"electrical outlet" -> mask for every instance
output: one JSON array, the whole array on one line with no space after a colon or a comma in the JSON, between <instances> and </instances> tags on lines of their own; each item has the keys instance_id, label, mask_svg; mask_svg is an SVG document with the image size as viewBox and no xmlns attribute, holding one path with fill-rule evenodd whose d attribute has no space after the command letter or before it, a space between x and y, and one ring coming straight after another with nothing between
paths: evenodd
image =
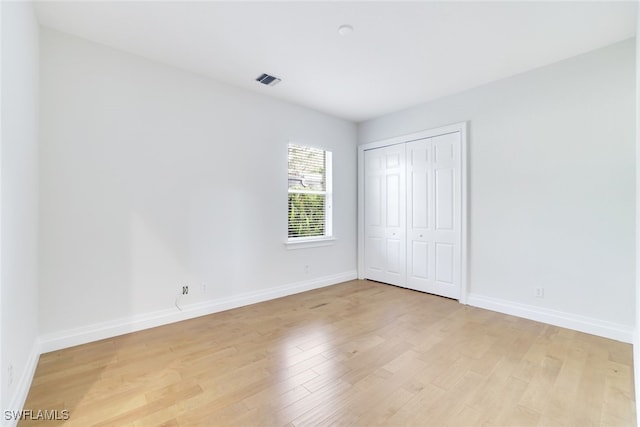
<instances>
[{"instance_id":1,"label":"electrical outlet","mask_svg":"<svg viewBox=\"0 0 640 427\"><path fill-rule=\"evenodd\" d=\"M189 292L189 288L187 284L186 286L182 286L182 295L187 295Z\"/></svg>"},{"instance_id":2,"label":"electrical outlet","mask_svg":"<svg viewBox=\"0 0 640 427\"><path fill-rule=\"evenodd\" d=\"M309 265L305 265L304 268L304 272L306 275L310 274L310 272L311 270Z\"/></svg>"},{"instance_id":3,"label":"electrical outlet","mask_svg":"<svg viewBox=\"0 0 640 427\"><path fill-rule=\"evenodd\" d=\"M207 292L207 283L203 282L202 281L201 288L202 292L205 293Z\"/></svg>"},{"instance_id":4,"label":"electrical outlet","mask_svg":"<svg viewBox=\"0 0 640 427\"><path fill-rule=\"evenodd\" d=\"M535 297L538 298L544 298L544 288L542 287L538 287L536 288L535 289Z\"/></svg>"},{"instance_id":5,"label":"electrical outlet","mask_svg":"<svg viewBox=\"0 0 640 427\"><path fill-rule=\"evenodd\" d=\"M8 386L12 386L11 385L13 381L13 368L12 364L9 364L8 367L8 377L7 382L8 380Z\"/></svg>"}]
</instances>

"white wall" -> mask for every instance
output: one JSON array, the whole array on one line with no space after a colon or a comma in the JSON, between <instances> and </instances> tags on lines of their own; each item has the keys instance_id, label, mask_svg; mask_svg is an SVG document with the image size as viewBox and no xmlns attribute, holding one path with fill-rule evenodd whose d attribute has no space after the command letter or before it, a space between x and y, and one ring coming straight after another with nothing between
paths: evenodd
<instances>
[{"instance_id":1,"label":"white wall","mask_svg":"<svg viewBox=\"0 0 640 427\"><path fill-rule=\"evenodd\" d=\"M325 283L356 275L356 128L355 124L214 82L206 78L44 28L41 32L40 271L40 328L46 339L75 333L73 329L154 313L178 312L174 304L180 285L190 285L190 295L180 300L185 305L251 295L287 285ZM291 141L326 148L334 152L334 232L338 240L330 247L287 250L284 245L287 229L287 143ZM265 93L278 89L265 86ZM207 292L202 292L202 282L207 284Z\"/></svg>"},{"instance_id":2,"label":"white wall","mask_svg":"<svg viewBox=\"0 0 640 427\"><path fill-rule=\"evenodd\" d=\"M2 399L0 407L5 410L22 408L39 353L37 342L38 330L37 243L38 207L38 28L31 2L2 2L2 92L1 121L2 125L1 186L1 204L2 208L0 249L1 253L1 309ZM12 365L13 380L10 385L9 369Z\"/></svg>"},{"instance_id":3,"label":"white wall","mask_svg":"<svg viewBox=\"0 0 640 427\"><path fill-rule=\"evenodd\" d=\"M470 256L469 273L471 300L496 307L517 306L519 312L538 312L561 318L566 315L585 324L596 322L631 341L634 322L634 122L634 40L630 40L602 49L468 91L363 123L359 127L359 143L366 143L462 121L469 121L469 248ZM534 287L545 287L545 299L534 298Z\"/></svg>"}]
</instances>

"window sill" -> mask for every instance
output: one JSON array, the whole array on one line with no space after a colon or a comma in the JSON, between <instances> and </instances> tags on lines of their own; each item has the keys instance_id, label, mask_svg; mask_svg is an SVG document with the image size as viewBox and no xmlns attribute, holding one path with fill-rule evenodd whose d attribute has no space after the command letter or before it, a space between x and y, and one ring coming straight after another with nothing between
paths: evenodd
<instances>
[{"instance_id":1,"label":"window sill","mask_svg":"<svg viewBox=\"0 0 640 427\"><path fill-rule=\"evenodd\" d=\"M318 247L329 246L335 244L336 238L334 237L323 237L319 238L300 239L292 240L287 240L284 244L287 250L300 249Z\"/></svg>"}]
</instances>

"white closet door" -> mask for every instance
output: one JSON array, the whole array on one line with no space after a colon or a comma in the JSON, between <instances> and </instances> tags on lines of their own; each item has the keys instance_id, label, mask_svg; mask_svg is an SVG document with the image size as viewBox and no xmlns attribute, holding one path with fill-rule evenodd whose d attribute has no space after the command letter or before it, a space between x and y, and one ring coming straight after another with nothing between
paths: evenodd
<instances>
[{"instance_id":1,"label":"white closet door","mask_svg":"<svg viewBox=\"0 0 640 427\"><path fill-rule=\"evenodd\" d=\"M406 197L405 144L391 146L372 150L365 151L365 177L364 188L365 194L364 225L365 276L366 278L405 287L406 277Z\"/></svg>"},{"instance_id":2,"label":"white closet door","mask_svg":"<svg viewBox=\"0 0 640 427\"><path fill-rule=\"evenodd\" d=\"M459 132L448 134L407 143L407 287L418 290L456 299L460 299L461 256L461 137Z\"/></svg>"}]
</instances>

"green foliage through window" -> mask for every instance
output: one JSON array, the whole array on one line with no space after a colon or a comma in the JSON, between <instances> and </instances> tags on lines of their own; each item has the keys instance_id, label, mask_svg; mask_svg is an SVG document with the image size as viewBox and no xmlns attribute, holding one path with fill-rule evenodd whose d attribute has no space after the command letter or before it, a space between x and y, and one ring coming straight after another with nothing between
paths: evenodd
<instances>
[{"instance_id":1,"label":"green foliage through window","mask_svg":"<svg viewBox=\"0 0 640 427\"><path fill-rule=\"evenodd\" d=\"M325 233L325 199L324 195L317 194L289 193L288 234L289 238L294 237L308 237L323 236Z\"/></svg>"}]
</instances>

